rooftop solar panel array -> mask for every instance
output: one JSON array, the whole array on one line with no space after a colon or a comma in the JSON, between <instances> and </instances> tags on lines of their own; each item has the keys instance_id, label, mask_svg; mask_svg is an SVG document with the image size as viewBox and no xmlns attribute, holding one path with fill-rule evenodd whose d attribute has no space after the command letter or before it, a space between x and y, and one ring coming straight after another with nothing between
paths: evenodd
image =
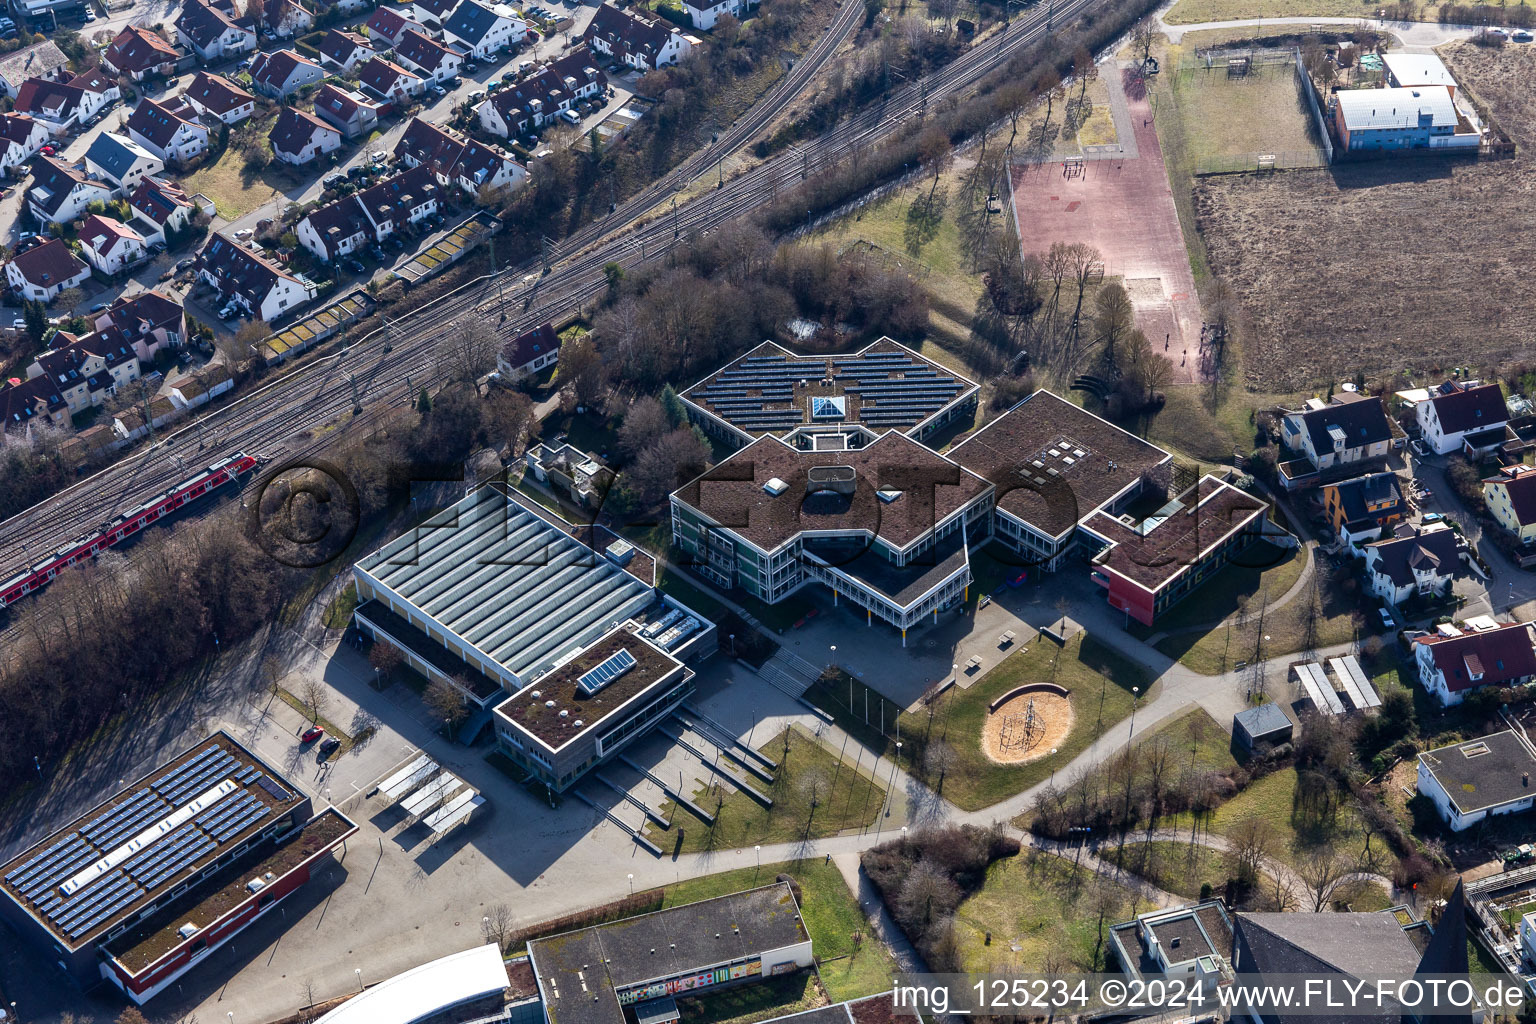
<instances>
[{"instance_id":1,"label":"rooftop solar panel array","mask_svg":"<svg viewBox=\"0 0 1536 1024\"><path fill-rule=\"evenodd\" d=\"M217 743L211 743L192 757L153 779L4 875L6 886L59 933L75 941L163 885L188 872L200 860L275 813L274 806L259 796L263 791L280 807L293 797L253 765L238 759ZM259 785L260 792L239 788L163 835L155 834L157 825L227 778L246 786ZM80 887L66 894L63 887L71 880ZM90 877L90 869L100 871L99 877Z\"/></svg>"},{"instance_id":2,"label":"rooftop solar panel array","mask_svg":"<svg viewBox=\"0 0 1536 1024\"><path fill-rule=\"evenodd\" d=\"M588 696L595 694L614 679L637 664L636 659L630 651L621 649L581 676L577 682L581 689Z\"/></svg>"},{"instance_id":3,"label":"rooftop solar panel array","mask_svg":"<svg viewBox=\"0 0 1536 1024\"><path fill-rule=\"evenodd\" d=\"M446 630L486 661L498 664L521 678L586 644L650 604L653 591L581 542L490 488L484 488L361 561L359 566L434 623L431 633Z\"/></svg>"},{"instance_id":4,"label":"rooftop solar panel array","mask_svg":"<svg viewBox=\"0 0 1536 1024\"><path fill-rule=\"evenodd\" d=\"M829 360L778 355L747 357L724 369L709 382L688 392L687 397L740 429L753 433L793 429L812 418L796 399L796 389L801 381L819 383L829 375L840 393L859 400L846 411L852 420L878 426L902 428L916 425L961 397L973 385L905 352L891 350ZM833 414L823 405L821 416Z\"/></svg>"}]
</instances>

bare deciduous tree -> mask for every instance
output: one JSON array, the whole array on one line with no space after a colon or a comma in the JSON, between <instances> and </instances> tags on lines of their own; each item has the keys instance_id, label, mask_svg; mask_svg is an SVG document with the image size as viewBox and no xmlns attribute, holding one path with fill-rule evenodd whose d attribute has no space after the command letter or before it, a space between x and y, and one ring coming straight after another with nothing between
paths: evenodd
<instances>
[{"instance_id":1,"label":"bare deciduous tree","mask_svg":"<svg viewBox=\"0 0 1536 1024\"><path fill-rule=\"evenodd\" d=\"M322 683L316 680L310 680L305 683L300 696L301 701L309 712L313 724L317 724L329 705L331 700L328 688Z\"/></svg>"},{"instance_id":2,"label":"bare deciduous tree","mask_svg":"<svg viewBox=\"0 0 1536 1024\"><path fill-rule=\"evenodd\" d=\"M1330 846L1315 851L1302 862L1296 873L1306 890L1312 912L1320 913L1328 906L1340 887L1354 872L1354 865Z\"/></svg>"},{"instance_id":3,"label":"bare deciduous tree","mask_svg":"<svg viewBox=\"0 0 1536 1024\"><path fill-rule=\"evenodd\" d=\"M1262 866L1271 856L1277 844L1277 839L1273 825L1269 821L1257 816L1249 816L1239 820L1228 833L1228 855L1232 875L1244 884L1251 886L1259 880Z\"/></svg>"}]
</instances>

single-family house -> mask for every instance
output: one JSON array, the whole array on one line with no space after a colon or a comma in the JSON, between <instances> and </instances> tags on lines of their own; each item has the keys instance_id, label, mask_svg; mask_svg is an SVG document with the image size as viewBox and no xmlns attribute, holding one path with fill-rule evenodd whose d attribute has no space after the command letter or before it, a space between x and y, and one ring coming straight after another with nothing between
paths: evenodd
<instances>
[{"instance_id":1,"label":"single-family house","mask_svg":"<svg viewBox=\"0 0 1536 1024\"><path fill-rule=\"evenodd\" d=\"M1337 535L1358 556L1364 543L1381 539L1384 531L1390 533L1395 524L1402 521L1407 510L1396 475L1389 472L1378 472L1328 484L1322 488L1323 507L1329 522Z\"/></svg>"},{"instance_id":2,"label":"single-family house","mask_svg":"<svg viewBox=\"0 0 1536 1024\"><path fill-rule=\"evenodd\" d=\"M93 123L101 118L108 109L122 99L122 92L117 80L99 66L85 70L66 79L66 84L82 90L87 94L82 101L83 107L89 111L82 119L82 123Z\"/></svg>"},{"instance_id":3,"label":"single-family house","mask_svg":"<svg viewBox=\"0 0 1536 1024\"><path fill-rule=\"evenodd\" d=\"M154 288L131 295L119 297L107 309L89 316L93 329L93 336L98 335L110 342L120 342L132 348L140 360L151 360L163 348L176 348L184 343L186 336L185 311L178 302Z\"/></svg>"},{"instance_id":4,"label":"single-family house","mask_svg":"<svg viewBox=\"0 0 1536 1024\"><path fill-rule=\"evenodd\" d=\"M215 121L233 126L254 115L255 96L226 77L204 71L197 74L183 94L187 102L198 114L203 123L210 125Z\"/></svg>"},{"instance_id":5,"label":"single-family house","mask_svg":"<svg viewBox=\"0 0 1536 1024\"><path fill-rule=\"evenodd\" d=\"M282 162L297 166L306 164L321 156L335 151L341 147L341 135L340 131L311 114L286 105L281 110L269 137L275 157Z\"/></svg>"},{"instance_id":6,"label":"single-family house","mask_svg":"<svg viewBox=\"0 0 1536 1024\"><path fill-rule=\"evenodd\" d=\"M1473 690L1486 686L1510 687L1529 683L1536 674L1536 655L1530 623L1488 623L1478 626L1442 626L1434 633L1416 638L1411 646L1421 685L1445 707L1459 703Z\"/></svg>"},{"instance_id":7,"label":"single-family house","mask_svg":"<svg viewBox=\"0 0 1536 1024\"><path fill-rule=\"evenodd\" d=\"M1536 544L1536 468L1521 464L1503 468L1497 474L1482 481L1483 494L1489 513L1501 527L1516 537L1522 545Z\"/></svg>"},{"instance_id":8,"label":"single-family house","mask_svg":"<svg viewBox=\"0 0 1536 1024\"><path fill-rule=\"evenodd\" d=\"M276 38L291 38L312 28L314 23L313 16L300 4L294 0L259 0L263 27L268 34Z\"/></svg>"},{"instance_id":9,"label":"single-family house","mask_svg":"<svg viewBox=\"0 0 1536 1024\"><path fill-rule=\"evenodd\" d=\"M1490 817L1530 811L1536 794L1536 753L1527 739L1513 728L1425 751L1418 755L1417 791L1431 801L1452 832L1461 832Z\"/></svg>"},{"instance_id":10,"label":"single-family house","mask_svg":"<svg viewBox=\"0 0 1536 1024\"><path fill-rule=\"evenodd\" d=\"M148 255L148 248L144 237L130 225L102 215L90 215L80 228L79 238L86 260L104 275L111 276L142 262Z\"/></svg>"},{"instance_id":11,"label":"single-family house","mask_svg":"<svg viewBox=\"0 0 1536 1024\"><path fill-rule=\"evenodd\" d=\"M36 78L21 83L14 105L15 112L26 114L45 124L56 138L61 138L95 114L104 104L99 96L64 81Z\"/></svg>"},{"instance_id":12,"label":"single-family house","mask_svg":"<svg viewBox=\"0 0 1536 1024\"><path fill-rule=\"evenodd\" d=\"M25 114L0 113L0 172L9 173L22 165L36 155L51 136L47 125Z\"/></svg>"},{"instance_id":13,"label":"single-family house","mask_svg":"<svg viewBox=\"0 0 1536 1024\"><path fill-rule=\"evenodd\" d=\"M526 23L510 14L510 7L499 11L473 0L461 0L443 25L444 37L451 42L456 42L474 57L487 61L496 53L521 43L527 36Z\"/></svg>"},{"instance_id":14,"label":"single-family house","mask_svg":"<svg viewBox=\"0 0 1536 1024\"><path fill-rule=\"evenodd\" d=\"M332 67L343 73L349 72L356 66L371 57L373 53L368 38L357 33L333 28L329 30L318 46L322 65Z\"/></svg>"},{"instance_id":15,"label":"single-family house","mask_svg":"<svg viewBox=\"0 0 1536 1024\"><path fill-rule=\"evenodd\" d=\"M198 277L219 292L220 305L232 302L256 318L270 322L277 320L313 300L316 294L316 285L304 278L290 273L258 249L241 245L216 232L197 255L196 264Z\"/></svg>"},{"instance_id":16,"label":"single-family house","mask_svg":"<svg viewBox=\"0 0 1536 1024\"><path fill-rule=\"evenodd\" d=\"M426 22L442 26L461 0L413 0L411 7L411 14L414 19L421 22Z\"/></svg>"},{"instance_id":17,"label":"single-family house","mask_svg":"<svg viewBox=\"0 0 1536 1024\"><path fill-rule=\"evenodd\" d=\"M514 157L499 149L462 136L416 117L412 120L396 145L394 155L411 167L428 166L443 185L455 184L474 197L481 188L515 188L525 180L528 172Z\"/></svg>"},{"instance_id":18,"label":"single-family house","mask_svg":"<svg viewBox=\"0 0 1536 1024\"><path fill-rule=\"evenodd\" d=\"M53 348L37 356L27 368L28 378L47 377L58 390L72 415L100 405L116 394L118 388L139 378L141 371L139 359L130 347L93 333L81 339L62 331L52 336Z\"/></svg>"},{"instance_id":19,"label":"single-family house","mask_svg":"<svg viewBox=\"0 0 1536 1024\"><path fill-rule=\"evenodd\" d=\"M0 57L0 89L10 98L15 99L23 82L33 78L61 80L69 76L67 57L51 39L26 47Z\"/></svg>"},{"instance_id":20,"label":"single-family house","mask_svg":"<svg viewBox=\"0 0 1536 1024\"><path fill-rule=\"evenodd\" d=\"M144 99L126 121L126 127L130 138L169 164L182 163L207 151L211 134L206 126L179 113L167 105Z\"/></svg>"},{"instance_id":21,"label":"single-family house","mask_svg":"<svg viewBox=\"0 0 1536 1024\"><path fill-rule=\"evenodd\" d=\"M180 55L157 31L130 25L121 30L101 56L102 65L117 76L124 76L134 81L141 81L152 75L164 76L173 74Z\"/></svg>"},{"instance_id":22,"label":"single-family house","mask_svg":"<svg viewBox=\"0 0 1536 1024\"><path fill-rule=\"evenodd\" d=\"M331 261L383 240L408 225L417 223L435 213L441 196L441 187L428 168L417 167L385 179L353 195L344 197L313 211L299 222L295 230L301 244L320 259Z\"/></svg>"},{"instance_id":23,"label":"single-family house","mask_svg":"<svg viewBox=\"0 0 1536 1024\"><path fill-rule=\"evenodd\" d=\"M682 0L683 9L690 17L694 28L707 31L713 28L718 22L721 16L728 14L738 19L744 19L754 5L750 0L687 0Z\"/></svg>"},{"instance_id":24,"label":"single-family house","mask_svg":"<svg viewBox=\"0 0 1536 1024\"><path fill-rule=\"evenodd\" d=\"M206 404L216 397L233 389L234 381L227 366L221 363L209 363L198 370L169 381L167 385L169 398L181 408L191 408Z\"/></svg>"},{"instance_id":25,"label":"single-family house","mask_svg":"<svg viewBox=\"0 0 1536 1024\"><path fill-rule=\"evenodd\" d=\"M356 138L370 132L377 126L380 116L379 105L358 93L327 83L320 88L315 98L315 113L323 120L337 129L347 138Z\"/></svg>"},{"instance_id":26,"label":"single-family house","mask_svg":"<svg viewBox=\"0 0 1536 1024\"><path fill-rule=\"evenodd\" d=\"M1401 523L1391 538L1366 544L1364 572L1369 592L1385 602L1396 607L1414 596L1444 596L1451 588L1459 561L1458 535L1442 523L1420 529Z\"/></svg>"},{"instance_id":27,"label":"single-family house","mask_svg":"<svg viewBox=\"0 0 1536 1024\"><path fill-rule=\"evenodd\" d=\"M1416 415L1424 444L1438 454L1467 450L1479 456L1501 445L1506 437L1504 427L1510 416L1498 383L1479 384L1451 380L1431 389L1427 399L1416 404Z\"/></svg>"},{"instance_id":28,"label":"single-family house","mask_svg":"<svg viewBox=\"0 0 1536 1024\"><path fill-rule=\"evenodd\" d=\"M131 193L147 175L158 174L166 166L161 158L130 138L113 132L101 132L92 143L85 155L86 170L92 176L109 182L124 195Z\"/></svg>"},{"instance_id":29,"label":"single-family house","mask_svg":"<svg viewBox=\"0 0 1536 1024\"><path fill-rule=\"evenodd\" d=\"M550 322L518 335L507 343L498 354L498 371L503 379L513 383L557 364L562 340Z\"/></svg>"},{"instance_id":30,"label":"single-family house","mask_svg":"<svg viewBox=\"0 0 1536 1024\"><path fill-rule=\"evenodd\" d=\"M374 56L359 66L359 80L362 91L382 101L403 105L421 94L425 87L424 79L382 57Z\"/></svg>"},{"instance_id":31,"label":"single-family house","mask_svg":"<svg viewBox=\"0 0 1536 1024\"><path fill-rule=\"evenodd\" d=\"M46 422L61 427L69 422L70 412L58 388L49 377L40 376L33 378L0 378L0 432L20 432L33 422Z\"/></svg>"},{"instance_id":32,"label":"single-family house","mask_svg":"<svg viewBox=\"0 0 1536 1024\"><path fill-rule=\"evenodd\" d=\"M424 35L429 34L425 26L393 9L381 6L376 8L365 24L371 45L376 51L394 48L403 34L409 30L415 30Z\"/></svg>"},{"instance_id":33,"label":"single-family house","mask_svg":"<svg viewBox=\"0 0 1536 1024\"><path fill-rule=\"evenodd\" d=\"M179 185L166 179L151 176L143 179L128 197L129 205L136 218L150 226L152 230L142 232L147 242L169 244L169 235L185 228L195 214L194 204Z\"/></svg>"},{"instance_id":34,"label":"single-family house","mask_svg":"<svg viewBox=\"0 0 1536 1024\"><path fill-rule=\"evenodd\" d=\"M408 29L401 36L395 46L395 57L398 63L426 79L441 83L459 74L463 61L461 55L414 29Z\"/></svg>"},{"instance_id":35,"label":"single-family house","mask_svg":"<svg viewBox=\"0 0 1536 1024\"><path fill-rule=\"evenodd\" d=\"M187 0L175 24L178 41L193 51L206 63L216 62L256 50L257 42L255 27L247 20L237 19L232 12L205 0Z\"/></svg>"},{"instance_id":36,"label":"single-family house","mask_svg":"<svg viewBox=\"0 0 1536 1024\"><path fill-rule=\"evenodd\" d=\"M642 12L637 8L621 9L605 3L598 7L581 39L595 51L641 71L646 71L677 62L691 50L697 41L661 17Z\"/></svg>"},{"instance_id":37,"label":"single-family house","mask_svg":"<svg viewBox=\"0 0 1536 1024\"><path fill-rule=\"evenodd\" d=\"M1301 457L1281 464L1281 481L1288 490L1314 484L1331 475L1343 475L1361 468L1360 463L1385 458L1393 445L1393 433L1380 399L1350 391L1335 395L1330 402L1311 398L1302 409L1284 413L1281 422L1282 440L1287 449Z\"/></svg>"},{"instance_id":38,"label":"single-family house","mask_svg":"<svg viewBox=\"0 0 1536 1024\"><path fill-rule=\"evenodd\" d=\"M254 58L250 69L252 88L258 93L280 101L322 80L325 72L318 65L292 50L285 49L272 53L261 53Z\"/></svg>"},{"instance_id":39,"label":"single-family house","mask_svg":"<svg viewBox=\"0 0 1536 1024\"><path fill-rule=\"evenodd\" d=\"M479 105L477 112L479 123L487 132L507 138L537 130L579 101L601 96L607 87L606 75L597 67L597 59L586 46L581 46L555 61L541 65L513 83L492 94Z\"/></svg>"},{"instance_id":40,"label":"single-family house","mask_svg":"<svg viewBox=\"0 0 1536 1024\"><path fill-rule=\"evenodd\" d=\"M113 196L113 188L107 183L89 178L83 168L71 165L55 158L43 156L36 159L33 165L34 183L27 191L27 201L35 217L42 223L68 223L79 217L92 202L110 200Z\"/></svg>"},{"instance_id":41,"label":"single-family house","mask_svg":"<svg viewBox=\"0 0 1536 1024\"><path fill-rule=\"evenodd\" d=\"M17 254L6 266L7 280L12 290L22 298L45 302L50 302L64 290L85 283L90 277L90 268L70 251L69 247L62 239L52 239L45 243Z\"/></svg>"}]
</instances>

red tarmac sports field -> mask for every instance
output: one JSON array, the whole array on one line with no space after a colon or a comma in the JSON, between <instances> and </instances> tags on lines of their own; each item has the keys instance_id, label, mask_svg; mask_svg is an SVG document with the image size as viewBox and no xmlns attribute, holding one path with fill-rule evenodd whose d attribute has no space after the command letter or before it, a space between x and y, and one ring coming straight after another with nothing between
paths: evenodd
<instances>
[{"instance_id":1,"label":"red tarmac sports field","mask_svg":"<svg viewBox=\"0 0 1536 1024\"><path fill-rule=\"evenodd\" d=\"M1016 164L1012 169L1013 198L1023 253L1042 254L1055 242L1082 242L1094 246L1102 255L1107 277L1121 277L1135 308L1136 324L1159 351L1164 351L1174 363L1177 380L1196 380L1200 350L1201 311L1172 194L1145 90L1127 69L1121 73L1137 155L1087 160L1078 168L1065 168L1061 160Z\"/></svg>"}]
</instances>

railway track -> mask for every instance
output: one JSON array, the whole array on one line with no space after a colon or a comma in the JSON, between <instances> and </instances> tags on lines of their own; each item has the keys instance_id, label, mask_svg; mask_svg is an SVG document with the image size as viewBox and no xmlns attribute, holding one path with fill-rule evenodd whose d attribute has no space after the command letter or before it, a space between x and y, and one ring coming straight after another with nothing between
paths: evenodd
<instances>
[{"instance_id":1,"label":"railway track","mask_svg":"<svg viewBox=\"0 0 1536 1024\"><path fill-rule=\"evenodd\" d=\"M10 573L184 477L185 470L239 449L280 462L315 457L344 431L312 432L352 412L354 385L367 422L380 410L411 401L417 389L437 383L433 353L465 316L495 320L501 335L509 336L592 303L606 287L603 269L609 262L628 267L663 256L677 239L747 215L787 186L855 146L868 146L899 130L928 107L965 90L1047 32L1044 17L1037 11L994 39L961 55L925 80L898 86L887 98L791 152L783 152L730 179L724 186L679 205L673 215L610 233L599 223L580 230L561 245L574 254L526 287L521 282L541 269L533 262L498 272L499 283L485 279L388 324L391 346L360 344L345 356L332 356L298 367L244 397L166 434L138 455L98 473L0 524L0 577ZM626 225L655 210L725 154L734 152L777 117L858 23L863 5L846 0L832 28L771 92L772 102L742 119L657 184L625 203L610 218ZM1068 0L1057 7L1055 17L1069 20L1098 0Z\"/></svg>"}]
</instances>

